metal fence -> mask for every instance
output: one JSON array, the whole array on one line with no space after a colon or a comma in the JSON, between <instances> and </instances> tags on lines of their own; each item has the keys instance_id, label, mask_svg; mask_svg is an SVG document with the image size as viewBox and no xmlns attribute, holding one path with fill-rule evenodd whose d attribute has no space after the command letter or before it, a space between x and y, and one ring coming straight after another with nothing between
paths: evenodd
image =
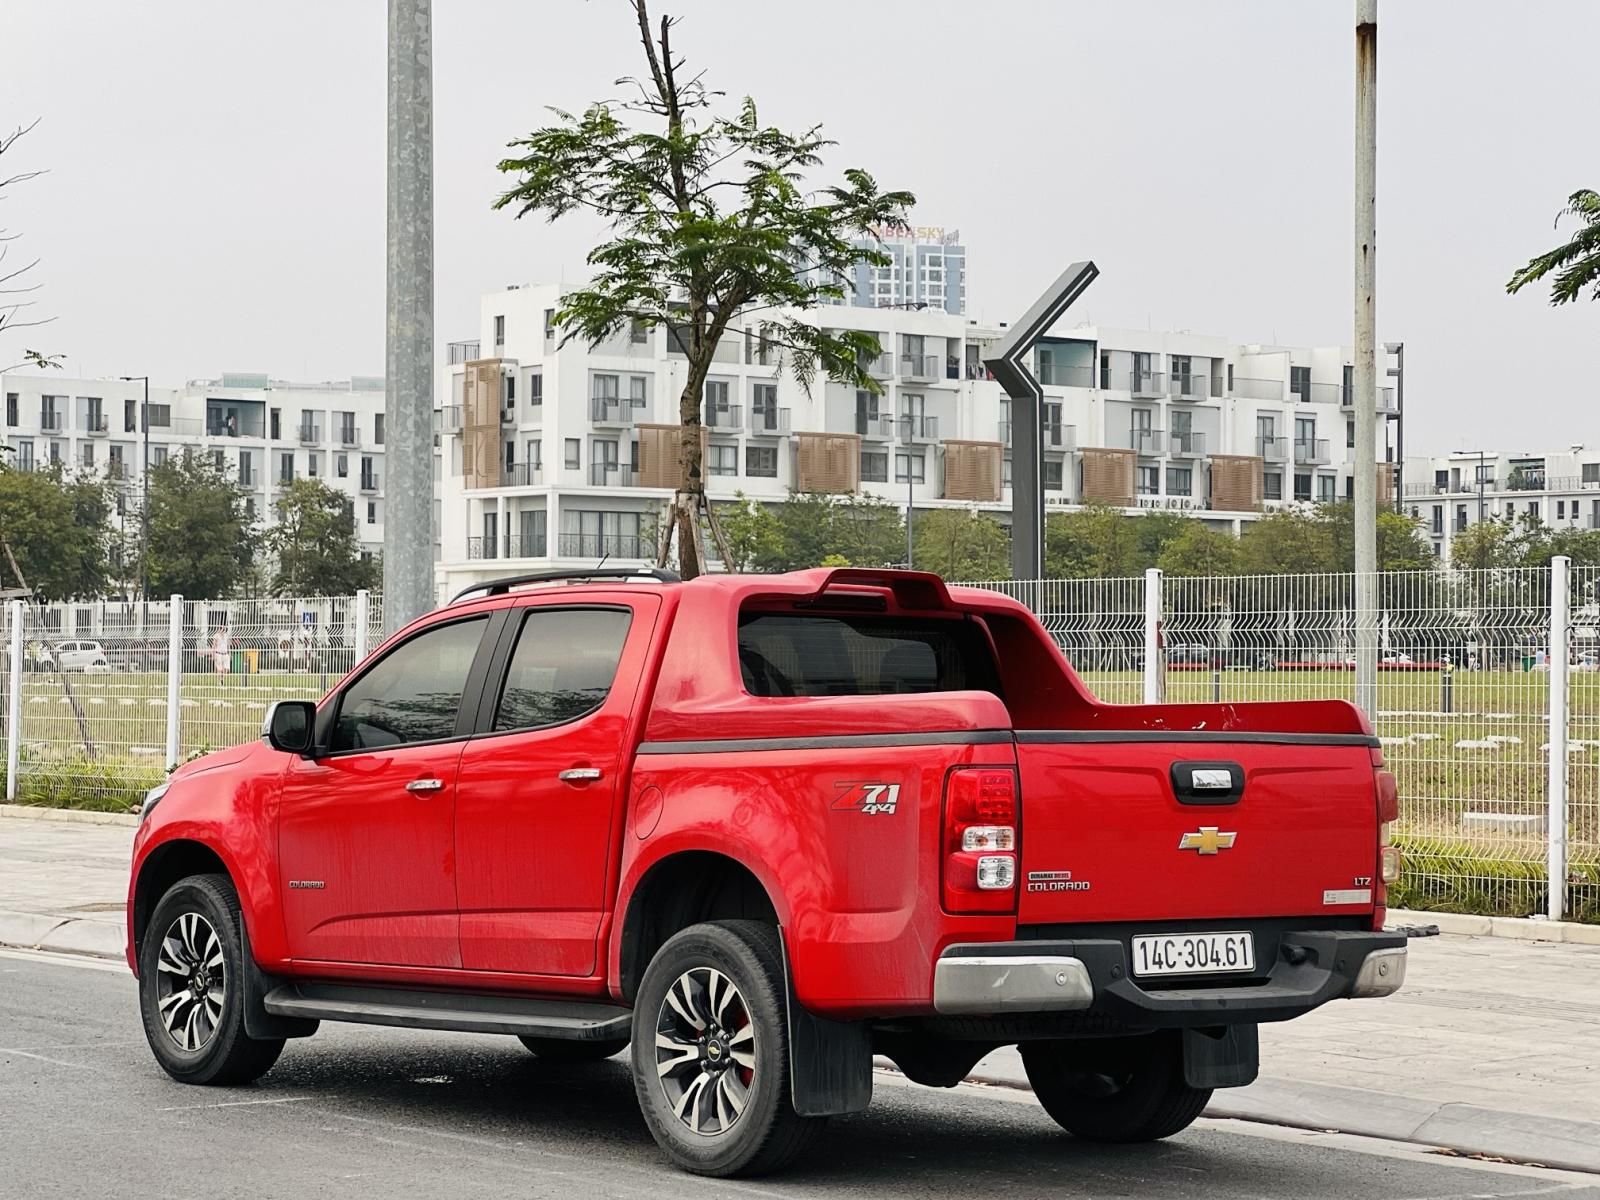
<instances>
[{"instance_id":1,"label":"metal fence","mask_svg":"<svg viewBox=\"0 0 1600 1200\"><path fill-rule=\"evenodd\" d=\"M361 591L354 596L201 601L178 598L156 602L32 605L8 604L4 663L7 702L7 799L58 805L117 808L135 802L175 764L194 754L254 740L272 699L320 697L384 635L381 596Z\"/></svg>"},{"instance_id":2,"label":"metal fence","mask_svg":"<svg viewBox=\"0 0 1600 1200\"><path fill-rule=\"evenodd\" d=\"M1540 913L1600 921L1600 568L1569 569L1560 559L1553 568L1382 573L1376 581L1379 604L1376 734L1399 785L1402 809L1393 835L1405 852L1405 874L1394 901L1416 907L1510 915ZM1352 574L1165 578L1158 570L1140 578L979 584L1018 598L1035 612L1097 697L1120 704L1150 700L1230 702L1355 698L1355 578ZM1554 603L1563 615L1565 654L1550 655ZM1566 886L1550 889L1551 864Z\"/></svg>"},{"instance_id":3,"label":"metal fence","mask_svg":"<svg viewBox=\"0 0 1600 1200\"><path fill-rule=\"evenodd\" d=\"M1600 921L1600 568L1569 568L1560 559L1554 568L1380 574L1376 732L1400 786L1401 814L1394 831L1407 865L1395 902L1422 907L1514 915L1543 912ZM8 739L7 795L32 802L115 808L134 802L175 760L255 738L272 699L320 696L384 636L381 598L363 593L350 597L6 607L24 620L8 627L0 662ZM1355 698L1354 576L1163 577L1154 571L1139 578L1017 581L982 585L1013 595L1035 612L1091 689L1103 700L1120 703ZM1553 623L1566 652L1550 656Z\"/></svg>"}]
</instances>

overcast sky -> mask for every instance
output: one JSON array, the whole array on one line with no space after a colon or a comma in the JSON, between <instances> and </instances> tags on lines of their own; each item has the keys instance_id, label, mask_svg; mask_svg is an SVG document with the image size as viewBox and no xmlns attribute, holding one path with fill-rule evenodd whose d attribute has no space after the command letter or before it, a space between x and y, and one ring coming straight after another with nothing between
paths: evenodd
<instances>
[{"instance_id":1,"label":"overcast sky","mask_svg":"<svg viewBox=\"0 0 1600 1200\"><path fill-rule=\"evenodd\" d=\"M1246 341L1329 344L1352 341L1353 4L1347 0L1178 3L1042 0L671 0L680 48L730 97L754 94L766 118L789 127L819 121L838 143L828 166L858 165L920 197L915 223L959 228L969 249L969 315L995 322L1016 316L1069 260L1090 256L1103 272L1074 312L1104 325L1185 329ZM166 383L233 370L306 380L382 373L384 358L385 6L382 0L160 0L0 0L0 126L42 119L0 169L49 169L4 199L0 222L22 235L12 259L40 256L38 313L58 318L26 343L66 354L71 374L149 374ZM1591 0L1511 6L1444 0L1383 0L1380 11L1378 337L1407 342L1410 450L1600 445L1600 303L1549 308L1544 291L1508 298L1502 286L1513 269L1559 240L1551 220L1571 190L1600 186L1599 76L1600 6ZM490 210L505 142L545 120L544 106L582 107L642 65L624 0L435 0L437 330L440 340L476 335L477 296L508 283L579 277L593 227L520 222Z\"/></svg>"}]
</instances>

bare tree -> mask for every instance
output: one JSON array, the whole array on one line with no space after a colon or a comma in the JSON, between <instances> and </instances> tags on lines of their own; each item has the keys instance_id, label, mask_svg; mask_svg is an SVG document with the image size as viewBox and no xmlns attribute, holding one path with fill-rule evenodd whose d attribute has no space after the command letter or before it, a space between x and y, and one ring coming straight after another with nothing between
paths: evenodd
<instances>
[{"instance_id":1,"label":"bare tree","mask_svg":"<svg viewBox=\"0 0 1600 1200\"><path fill-rule=\"evenodd\" d=\"M34 302L30 297L38 288L39 284L26 282L26 278L39 262L37 258L14 267L9 261L13 245L21 235L0 224L0 335L45 324L54 318L24 319ZM22 365L56 369L61 366L61 355L49 355L34 349L24 348L20 360L0 370L11 370ZM5 199L4 192L14 185L29 181L43 174L43 170L27 170L8 175L0 174L0 200ZM38 125L37 120L25 126L20 126L8 135L0 136L0 158L13 149L18 141Z\"/></svg>"}]
</instances>

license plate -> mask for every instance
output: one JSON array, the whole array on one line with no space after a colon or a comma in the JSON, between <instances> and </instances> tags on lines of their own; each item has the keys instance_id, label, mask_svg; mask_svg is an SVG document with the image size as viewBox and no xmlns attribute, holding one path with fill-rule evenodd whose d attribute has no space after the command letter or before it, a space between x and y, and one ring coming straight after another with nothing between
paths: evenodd
<instances>
[{"instance_id":1,"label":"license plate","mask_svg":"<svg viewBox=\"0 0 1600 1200\"><path fill-rule=\"evenodd\" d=\"M1165 976L1254 971L1253 936L1247 932L1204 933L1136 936L1132 938L1133 972L1139 976Z\"/></svg>"}]
</instances>

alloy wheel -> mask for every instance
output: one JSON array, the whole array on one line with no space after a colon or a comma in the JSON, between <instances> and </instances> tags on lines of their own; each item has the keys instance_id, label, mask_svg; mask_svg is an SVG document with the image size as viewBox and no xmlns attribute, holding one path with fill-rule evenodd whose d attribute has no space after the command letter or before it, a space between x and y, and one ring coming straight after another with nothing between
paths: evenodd
<instances>
[{"instance_id":1,"label":"alloy wheel","mask_svg":"<svg viewBox=\"0 0 1600 1200\"><path fill-rule=\"evenodd\" d=\"M740 991L726 975L711 967L694 967L682 973L667 991L658 1016L655 1043L658 1080L671 1110L693 1133L708 1136L725 1133L738 1121L748 1105L755 1079L757 1034L750 1012Z\"/></svg>"},{"instance_id":2,"label":"alloy wheel","mask_svg":"<svg viewBox=\"0 0 1600 1200\"><path fill-rule=\"evenodd\" d=\"M192 1054L208 1044L221 1022L226 992L226 969L222 943L214 927L203 914L190 911L177 916L163 936L157 967L156 991L157 1010L167 1034L181 1050Z\"/></svg>"}]
</instances>

